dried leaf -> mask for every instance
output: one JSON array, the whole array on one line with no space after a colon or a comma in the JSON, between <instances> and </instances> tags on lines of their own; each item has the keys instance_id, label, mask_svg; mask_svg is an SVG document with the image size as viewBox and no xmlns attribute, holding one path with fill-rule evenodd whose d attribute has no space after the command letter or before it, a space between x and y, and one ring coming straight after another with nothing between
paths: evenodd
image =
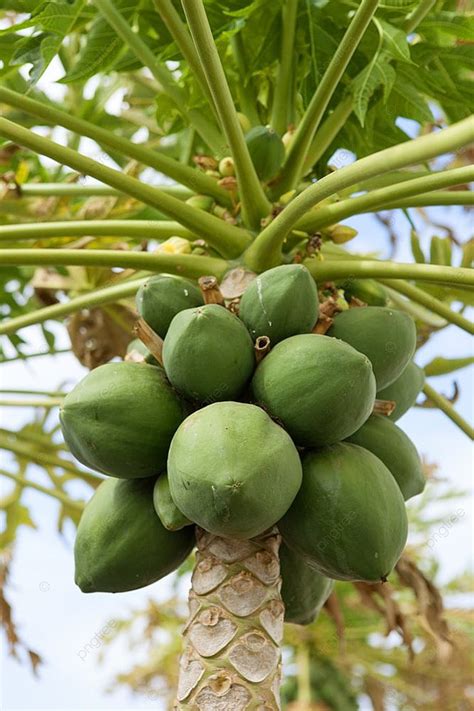
<instances>
[{"instance_id":1,"label":"dried leaf","mask_svg":"<svg viewBox=\"0 0 474 711\"><path fill-rule=\"evenodd\" d=\"M114 357L118 356L122 358L126 355L127 346L134 337L132 332L135 316L131 310L121 305L115 305L106 309L96 308L89 310L84 310L75 314L70 320L67 327L71 340L72 350L81 363L87 368L92 369L110 361Z\"/></svg>"}]
</instances>

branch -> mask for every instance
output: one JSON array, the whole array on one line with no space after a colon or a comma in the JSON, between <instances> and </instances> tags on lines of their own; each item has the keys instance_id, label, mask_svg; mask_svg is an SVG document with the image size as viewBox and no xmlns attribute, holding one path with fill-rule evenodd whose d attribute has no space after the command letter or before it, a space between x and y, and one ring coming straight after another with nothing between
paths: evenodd
<instances>
[{"instance_id":1,"label":"branch","mask_svg":"<svg viewBox=\"0 0 474 711\"><path fill-rule=\"evenodd\" d=\"M469 117L441 131L420 137L372 154L323 178L295 198L258 236L247 251L245 259L248 267L259 272L281 262L281 246L290 232L296 224L312 207L341 190L355 184L360 181L407 166L424 162L435 157L458 149L470 143L474 132L474 117Z\"/></svg>"},{"instance_id":2,"label":"branch","mask_svg":"<svg viewBox=\"0 0 474 711\"><path fill-rule=\"evenodd\" d=\"M262 218L269 214L271 207L266 197L250 157L223 68L208 21L202 0L181 0L186 15L191 34L212 94L220 120L221 125L229 144L235 167L242 207L242 213L245 223L254 229L258 229Z\"/></svg>"},{"instance_id":3,"label":"branch","mask_svg":"<svg viewBox=\"0 0 474 711\"><path fill-rule=\"evenodd\" d=\"M92 0L106 20L115 30L124 42L150 71L166 93L173 101L183 116L188 117L190 121L202 138L214 152L218 153L222 143L220 136L213 125L207 119L201 110L194 109L183 111L187 103L186 94L176 82L169 70L158 63L152 50L143 42L138 33L134 32L129 23L114 6L111 0Z\"/></svg>"},{"instance_id":4,"label":"branch","mask_svg":"<svg viewBox=\"0 0 474 711\"><path fill-rule=\"evenodd\" d=\"M305 264L317 282L330 281L342 278L413 279L443 284L450 284L459 287L474 287L474 270L466 268L444 266L428 264L399 263L386 261L349 259L348 260L320 261L316 259L307 259Z\"/></svg>"},{"instance_id":5,"label":"branch","mask_svg":"<svg viewBox=\"0 0 474 711\"><path fill-rule=\"evenodd\" d=\"M427 398L430 400L445 414L472 440L474 440L474 429L465 420L453 407L447 399L436 391L429 385L425 383L423 391Z\"/></svg>"},{"instance_id":6,"label":"branch","mask_svg":"<svg viewBox=\"0 0 474 711\"><path fill-rule=\"evenodd\" d=\"M378 0L362 0L350 24L320 82L317 89L310 102L293 138L288 155L282 170L282 179L280 183L281 194L296 187L301 176L310 146L329 103L349 63L378 7Z\"/></svg>"},{"instance_id":7,"label":"branch","mask_svg":"<svg viewBox=\"0 0 474 711\"><path fill-rule=\"evenodd\" d=\"M15 199L39 197L81 198L96 197L121 196L121 192L106 185L100 184L95 184L87 185L75 183L31 183L13 184L11 189L17 191L18 195ZM192 191L179 185L173 186L161 185L160 190L164 193L184 201L196 194ZM199 171L192 171L194 175ZM212 181L215 186L216 181Z\"/></svg>"},{"instance_id":8,"label":"branch","mask_svg":"<svg viewBox=\"0 0 474 711\"><path fill-rule=\"evenodd\" d=\"M282 40L281 44L280 61L275 86L275 93L273 103L271 124L273 128L278 134L283 135L288 127L288 114L290 103L291 87L293 76L293 68L295 48L295 36L296 22L298 10L298 0L286 0L283 5L281 22L282 24Z\"/></svg>"},{"instance_id":9,"label":"branch","mask_svg":"<svg viewBox=\"0 0 474 711\"><path fill-rule=\"evenodd\" d=\"M58 500L66 506L71 508L75 508L82 512L84 508L84 503L70 499L67 495L62 492L45 487L33 481L27 479L19 475L14 474L3 469L0 469L0 475L7 477L14 481L19 486L32 488L40 492Z\"/></svg>"},{"instance_id":10,"label":"branch","mask_svg":"<svg viewBox=\"0 0 474 711\"><path fill-rule=\"evenodd\" d=\"M226 256L239 256L251 238L246 232L203 211L193 208L153 187L145 184L136 179L103 165L72 150L40 136L5 119L0 118L0 134L9 139L34 151L91 176L160 210L207 241Z\"/></svg>"},{"instance_id":11,"label":"branch","mask_svg":"<svg viewBox=\"0 0 474 711\"><path fill-rule=\"evenodd\" d=\"M9 451L21 458L26 458L27 461L32 461L44 466L57 467L80 477L83 473L77 469L73 463L56 456L37 451L36 449L28 444L22 444L21 442L15 441L10 437L0 433L0 449ZM84 473L89 477L89 472Z\"/></svg>"},{"instance_id":12,"label":"branch","mask_svg":"<svg viewBox=\"0 0 474 711\"><path fill-rule=\"evenodd\" d=\"M197 239L192 233L177 222L145 220L71 220L67 221L13 224L0 226L0 242L5 241L29 239L42 240L61 237L80 236L92 236L96 237L105 236L118 236L125 238L164 240L173 236L178 236L191 241Z\"/></svg>"},{"instance_id":13,"label":"branch","mask_svg":"<svg viewBox=\"0 0 474 711\"><path fill-rule=\"evenodd\" d=\"M456 325L470 334L474 334L474 324L467 319L461 314L454 311L441 301L430 295L424 291L410 284L400 280L393 281L388 279L379 279L380 283L407 297L412 301L417 303L425 307L432 312L437 314L450 323Z\"/></svg>"},{"instance_id":14,"label":"branch","mask_svg":"<svg viewBox=\"0 0 474 711\"><path fill-rule=\"evenodd\" d=\"M315 231L329 225L337 223L350 216L366 212L374 212L379 210L413 206L413 201L406 199L415 196L416 206L429 204L433 205L440 204L436 199L452 200L452 204L469 204L474 198L474 194L466 191L453 191L447 195L434 192L430 195L422 195L424 193L446 187L463 184L474 180L474 166L465 167L434 173L425 177L416 178L373 191L364 195L348 199L310 211L297 223L297 230Z\"/></svg>"},{"instance_id":15,"label":"branch","mask_svg":"<svg viewBox=\"0 0 474 711\"><path fill-rule=\"evenodd\" d=\"M215 180L198 170L182 164L167 156L145 146L141 146L83 119L77 118L66 112L47 105L18 93L4 87L0 87L0 101L44 120L48 123L58 124L69 130L90 138L101 145L107 146L147 166L151 167L194 191L210 195L229 208L232 204L228 192L218 186Z\"/></svg>"},{"instance_id":16,"label":"branch","mask_svg":"<svg viewBox=\"0 0 474 711\"><path fill-rule=\"evenodd\" d=\"M63 398L46 398L42 399L38 398L22 399L4 399L0 400L0 407L27 407L51 409L60 406L63 402Z\"/></svg>"}]
</instances>

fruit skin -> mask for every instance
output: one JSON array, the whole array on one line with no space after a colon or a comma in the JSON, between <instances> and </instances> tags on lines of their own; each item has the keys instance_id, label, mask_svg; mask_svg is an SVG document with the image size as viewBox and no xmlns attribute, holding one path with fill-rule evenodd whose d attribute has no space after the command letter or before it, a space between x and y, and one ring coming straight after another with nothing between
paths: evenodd
<instances>
[{"instance_id":1,"label":"fruit skin","mask_svg":"<svg viewBox=\"0 0 474 711\"><path fill-rule=\"evenodd\" d=\"M352 308L337 315L332 326L328 331L328 335L345 341L368 357L372 364L378 390L385 388L397 379L403 371L414 354L416 345L416 328L413 320L407 313L385 307L369 306L362 308Z\"/></svg>"},{"instance_id":2,"label":"fruit skin","mask_svg":"<svg viewBox=\"0 0 474 711\"><path fill-rule=\"evenodd\" d=\"M235 402L222 402L210 405L193 413L182 424L173 438L168 459L168 470L170 489L173 500L186 517L213 534L242 539L254 537L274 525L289 508L301 484L302 471L298 452L289 435L262 410L254 405Z\"/></svg>"},{"instance_id":3,"label":"fruit skin","mask_svg":"<svg viewBox=\"0 0 474 711\"><path fill-rule=\"evenodd\" d=\"M169 384L162 369L145 363L117 362L104 365L91 371L66 397L60 411L60 420L64 437L72 453L82 464L111 476L128 479L154 476L165 469L168 449L174 433L186 414L184 406Z\"/></svg>"},{"instance_id":4,"label":"fruit skin","mask_svg":"<svg viewBox=\"0 0 474 711\"><path fill-rule=\"evenodd\" d=\"M239 315L247 327L253 340L260 336L268 336L272 345L293 335L311 332L318 319L319 309L318 295L316 285L310 273L303 265L295 264L278 266L259 275L247 287L241 299Z\"/></svg>"},{"instance_id":5,"label":"fruit skin","mask_svg":"<svg viewBox=\"0 0 474 711\"><path fill-rule=\"evenodd\" d=\"M303 558L282 543L280 547L280 567L282 582L281 593L285 608L284 622L303 625L310 624L317 618L322 607L333 590L334 581L322 575L306 564Z\"/></svg>"},{"instance_id":6,"label":"fruit skin","mask_svg":"<svg viewBox=\"0 0 474 711\"><path fill-rule=\"evenodd\" d=\"M422 390L425 380L425 375L423 369L418 366L414 361L410 361L406 368L398 378L389 386L377 392L377 398L381 400L387 400L396 402L396 407L389 417L394 422L401 418L415 403L418 395Z\"/></svg>"},{"instance_id":7,"label":"fruit skin","mask_svg":"<svg viewBox=\"0 0 474 711\"><path fill-rule=\"evenodd\" d=\"M358 280L349 280L337 283L339 284L337 285L344 289L345 294L350 297L354 297L371 306L386 306L388 299L387 293L383 286L376 281L371 279L360 279Z\"/></svg>"},{"instance_id":8,"label":"fruit skin","mask_svg":"<svg viewBox=\"0 0 474 711\"><path fill-rule=\"evenodd\" d=\"M186 559L194 546L194 528L188 528L174 534L164 528L156 515L153 505L153 479L127 480L109 479L102 482L85 508L80 520L74 548L75 564L75 582L83 592L123 592L140 588L159 580L173 571Z\"/></svg>"},{"instance_id":9,"label":"fruit skin","mask_svg":"<svg viewBox=\"0 0 474 711\"><path fill-rule=\"evenodd\" d=\"M286 339L273 348L258 366L251 384L254 399L273 417L282 423L298 446L321 446L342 440L354 433L368 418L372 410L375 397L375 381L370 362L366 357L344 342L321 335L303 334Z\"/></svg>"},{"instance_id":10,"label":"fruit skin","mask_svg":"<svg viewBox=\"0 0 474 711\"><path fill-rule=\"evenodd\" d=\"M137 293L136 300L137 309L140 315L146 322L161 338L165 337L170 324L175 315L185 309L199 306L204 304L202 295L198 287L190 281L186 279L169 275L158 275L147 280L140 288Z\"/></svg>"},{"instance_id":11,"label":"fruit skin","mask_svg":"<svg viewBox=\"0 0 474 711\"><path fill-rule=\"evenodd\" d=\"M387 467L395 479L401 491L405 501L422 492L425 485L425 479L422 469L421 461L415 446L405 433L385 416L373 414L361 428L347 440L352 443L361 446L376 455Z\"/></svg>"},{"instance_id":12,"label":"fruit skin","mask_svg":"<svg viewBox=\"0 0 474 711\"><path fill-rule=\"evenodd\" d=\"M192 522L184 516L175 504L171 496L169 484L168 475L165 473L159 477L155 483L153 493L153 502L155 510L162 524L167 530L174 531L179 530L187 526L192 525Z\"/></svg>"},{"instance_id":13,"label":"fruit skin","mask_svg":"<svg viewBox=\"0 0 474 711\"><path fill-rule=\"evenodd\" d=\"M173 320L164 341L163 352L163 362L166 373L173 386L186 397L204 403L236 398L240 395L253 372L255 364L254 346L247 330L240 319L220 305L209 304L195 309L188 309L177 314Z\"/></svg>"},{"instance_id":14,"label":"fruit skin","mask_svg":"<svg viewBox=\"0 0 474 711\"><path fill-rule=\"evenodd\" d=\"M256 126L249 131L245 136L245 140L253 163L258 176L262 181L267 182L276 176L284 162L286 153L284 144L280 136L272 129L265 126Z\"/></svg>"},{"instance_id":15,"label":"fruit skin","mask_svg":"<svg viewBox=\"0 0 474 711\"><path fill-rule=\"evenodd\" d=\"M286 544L302 556L308 564L324 575L335 579L373 582L385 580L398 560L405 545L407 536L407 518L403 498L394 478L384 464L372 452L353 444L340 443L323 449L307 453L303 459L303 483L293 504L278 526Z\"/></svg>"}]
</instances>

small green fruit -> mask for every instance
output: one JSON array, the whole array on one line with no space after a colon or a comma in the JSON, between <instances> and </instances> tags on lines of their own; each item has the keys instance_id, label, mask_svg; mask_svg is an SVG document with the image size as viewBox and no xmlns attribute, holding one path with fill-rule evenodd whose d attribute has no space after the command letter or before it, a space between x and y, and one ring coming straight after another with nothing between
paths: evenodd
<instances>
[{"instance_id":1,"label":"small green fruit","mask_svg":"<svg viewBox=\"0 0 474 711\"><path fill-rule=\"evenodd\" d=\"M231 177L235 175L235 169L234 162L232 157L228 156L223 158L219 163L219 170L220 174L224 177Z\"/></svg>"},{"instance_id":2,"label":"small green fruit","mask_svg":"<svg viewBox=\"0 0 474 711\"><path fill-rule=\"evenodd\" d=\"M383 286L374 280L368 279L362 279L358 280L349 280L338 283L343 289L347 297L352 296L371 306L386 306L388 299L387 293Z\"/></svg>"},{"instance_id":3,"label":"small green fruit","mask_svg":"<svg viewBox=\"0 0 474 711\"><path fill-rule=\"evenodd\" d=\"M204 305L202 294L198 287L190 281L186 279L169 275L158 275L147 280L138 290L136 300L137 309L140 315L152 329L156 333L163 339L166 335L170 324L175 315L181 311L194 307Z\"/></svg>"},{"instance_id":4,"label":"small green fruit","mask_svg":"<svg viewBox=\"0 0 474 711\"><path fill-rule=\"evenodd\" d=\"M78 527L74 550L75 562L75 582L83 592L124 592L144 587L162 578L178 568L190 553L194 544L194 528L188 528L179 532L171 533L164 528L155 513L152 496L154 479L130 480L109 479L102 482L85 508Z\"/></svg>"},{"instance_id":5,"label":"small green fruit","mask_svg":"<svg viewBox=\"0 0 474 711\"><path fill-rule=\"evenodd\" d=\"M284 162L285 158L285 146L280 136L272 129L265 126L256 126L247 133L245 138L250 155L258 176L263 182L267 182L276 176Z\"/></svg>"},{"instance_id":6,"label":"small green fruit","mask_svg":"<svg viewBox=\"0 0 474 711\"><path fill-rule=\"evenodd\" d=\"M374 454L354 444L339 443L330 447L307 453L303 459L303 483L293 504L279 524L279 529L287 545L301 555L309 565L328 577L342 580L374 582L385 580L397 562L406 543L408 526L403 498L395 480L387 468Z\"/></svg>"},{"instance_id":7,"label":"small green fruit","mask_svg":"<svg viewBox=\"0 0 474 711\"><path fill-rule=\"evenodd\" d=\"M191 207L202 210L208 212L212 210L214 204L214 200L212 197L204 195L195 195L186 200L186 204Z\"/></svg>"},{"instance_id":8,"label":"small green fruit","mask_svg":"<svg viewBox=\"0 0 474 711\"><path fill-rule=\"evenodd\" d=\"M155 484L153 492L153 503L157 514L162 524L167 530L174 531L179 530L193 523L184 516L175 504L171 496L168 476L166 472L158 478Z\"/></svg>"},{"instance_id":9,"label":"small green fruit","mask_svg":"<svg viewBox=\"0 0 474 711\"><path fill-rule=\"evenodd\" d=\"M410 361L406 368L398 378L390 385L377 393L377 398L383 400L394 401L396 406L389 418L394 422L401 418L415 403L418 396L424 386L425 376L423 369L421 368L412 361Z\"/></svg>"},{"instance_id":10,"label":"small green fruit","mask_svg":"<svg viewBox=\"0 0 474 711\"><path fill-rule=\"evenodd\" d=\"M282 600L285 606L285 622L302 625L307 625L313 622L318 616L321 609L334 588L334 581L322 575L306 564L303 558L282 543L280 547L280 566L282 582L281 591Z\"/></svg>"},{"instance_id":11,"label":"small green fruit","mask_svg":"<svg viewBox=\"0 0 474 711\"><path fill-rule=\"evenodd\" d=\"M309 271L302 265L280 265L261 274L248 285L241 299L239 315L247 327L253 340L260 336L269 336L272 346L293 335L311 332L318 319L319 305L316 285Z\"/></svg>"},{"instance_id":12,"label":"small green fruit","mask_svg":"<svg viewBox=\"0 0 474 711\"><path fill-rule=\"evenodd\" d=\"M172 441L168 459L168 470L170 489L173 500L186 517L208 531L221 536L245 539L257 536L277 522L289 508L301 484L301 464L297 450L288 434L261 409L253 405L234 402L221 402L206 407L195 412L184 421Z\"/></svg>"},{"instance_id":13,"label":"small green fruit","mask_svg":"<svg viewBox=\"0 0 474 711\"><path fill-rule=\"evenodd\" d=\"M282 423L298 446L321 446L342 440L354 433L368 418L372 410L375 397L375 381L369 359L344 342L321 335L304 334L291 337L279 343L259 364L252 381L252 390L255 400L278 421Z\"/></svg>"},{"instance_id":14,"label":"small green fruit","mask_svg":"<svg viewBox=\"0 0 474 711\"><path fill-rule=\"evenodd\" d=\"M337 315L332 326L328 331L328 335L346 342L368 357L372 364L378 390L386 387L396 380L403 371L414 354L416 345L416 328L413 319L405 312L383 307L369 306L364 308L353 308Z\"/></svg>"},{"instance_id":15,"label":"small green fruit","mask_svg":"<svg viewBox=\"0 0 474 711\"><path fill-rule=\"evenodd\" d=\"M155 476L165 468L168 448L175 431L185 416L184 406L169 384L162 369L148 364L128 362L117 362L104 365L93 370L66 396L60 411L60 418L63 435L73 455L84 465L112 476L125 479Z\"/></svg>"},{"instance_id":16,"label":"small green fruit","mask_svg":"<svg viewBox=\"0 0 474 711\"><path fill-rule=\"evenodd\" d=\"M166 373L173 386L188 398L206 403L238 397L253 374L255 362L253 343L243 323L233 314L220 305L209 304L199 308L182 311L173 319L164 342L163 353L163 362Z\"/></svg>"},{"instance_id":17,"label":"small green fruit","mask_svg":"<svg viewBox=\"0 0 474 711\"><path fill-rule=\"evenodd\" d=\"M146 347L142 341L138 338L131 341L127 347L127 357L128 355L127 361L129 359L133 361L132 355L136 354L143 357L146 363L148 363L152 365L159 366L158 362Z\"/></svg>"}]
</instances>

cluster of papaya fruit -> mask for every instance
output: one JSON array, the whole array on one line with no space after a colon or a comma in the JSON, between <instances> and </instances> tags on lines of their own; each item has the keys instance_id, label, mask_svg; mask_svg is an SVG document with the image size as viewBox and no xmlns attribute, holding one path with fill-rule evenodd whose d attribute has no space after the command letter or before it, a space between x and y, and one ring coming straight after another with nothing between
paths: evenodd
<instances>
[{"instance_id":1,"label":"cluster of papaya fruit","mask_svg":"<svg viewBox=\"0 0 474 711\"><path fill-rule=\"evenodd\" d=\"M186 279L165 275L150 278L139 290L136 303L141 318L163 343L160 363L143 347L144 362L113 362L93 370L66 396L60 415L65 440L78 461L111 477L102 482L81 517L75 548L77 584L85 591L126 591L152 583L178 567L194 547L194 524L211 533L233 539L250 539L277 525L283 538L281 553L282 593L288 621L305 624L313 619L331 591L334 580L385 581L406 544L407 522L404 501L424 490L424 480L416 448L395 422L413 404L423 385L423 373L412 361L416 343L416 328L411 316L383 305L348 308L336 314L326 335L318 334L319 304L317 287L308 270L299 263L272 268L252 280L241 297L237 314L217 303L205 303L201 289ZM373 413L378 400L390 401L396 407L389 415Z\"/></svg>"}]
</instances>

